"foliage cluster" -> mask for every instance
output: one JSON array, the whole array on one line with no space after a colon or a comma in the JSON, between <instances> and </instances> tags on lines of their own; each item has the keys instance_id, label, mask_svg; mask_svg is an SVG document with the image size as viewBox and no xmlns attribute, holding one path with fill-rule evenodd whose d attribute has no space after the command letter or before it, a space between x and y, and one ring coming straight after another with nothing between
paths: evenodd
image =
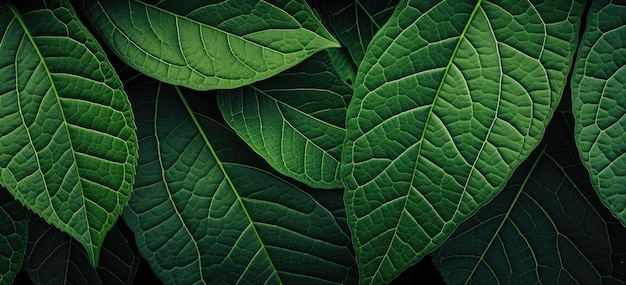
<instances>
[{"instance_id":1,"label":"foliage cluster","mask_svg":"<svg viewBox=\"0 0 626 285\"><path fill-rule=\"evenodd\" d=\"M156 277L166 284L388 284L420 260L431 260L446 283L567 284L623 283L626 279L626 5L623 1L401 0L297 0L185 1L119 0L97 1L38 0L0 2L0 273L0 284L11 284L21 271L36 284L129 284L136 278L140 262L145 262Z\"/></svg>"}]
</instances>

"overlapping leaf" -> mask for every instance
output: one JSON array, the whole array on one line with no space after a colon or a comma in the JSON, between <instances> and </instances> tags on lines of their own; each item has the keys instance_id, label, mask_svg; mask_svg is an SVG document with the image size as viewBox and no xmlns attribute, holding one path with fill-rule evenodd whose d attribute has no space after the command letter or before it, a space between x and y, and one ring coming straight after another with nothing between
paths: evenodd
<instances>
[{"instance_id":1,"label":"overlapping leaf","mask_svg":"<svg viewBox=\"0 0 626 285\"><path fill-rule=\"evenodd\" d=\"M328 53L321 52L295 67L276 76L253 85L231 90L222 90L218 99L220 109L227 123L258 153L267 160L269 164L283 174L314 187L321 188L342 188L339 172L341 149L345 135L345 114L353 90L338 74Z\"/></svg>"},{"instance_id":2,"label":"overlapping leaf","mask_svg":"<svg viewBox=\"0 0 626 285\"><path fill-rule=\"evenodd\" d=\"M583 163L589 170L594 186L605 205L626 225L626 155L626 95L626 36L626 3L622 1L603 1L593 1L589 14L585 32L582 39L572 78L573 109L576 120L576 138Z\"/></svg>"},{"instance_id":3,"label":"overlapping leaf","mask_svg":"<svg viewBox=\"0 0 626 285\"><path fill-rule=\"evenodd\" d=\"M569 1L550 1L539 3L511 1L451 1L402 1L388 22L371 41L357 76L354 94L347 113L347 138L344 148L342 173L346 187L345 202L363 284L377 284L388 282L404 269L441 244L459 224L495 196L504 185L514 170L538 144L560 98L575 48L582 5Z\"/></svg>"},{"instance_id":4,"label":"overlapping leaf","mask_svg":"<svg viewBox=\"0 0 626 285\"><path fill-rule=\"evenodd\" d=\"M106 233L116 221L128 199L134 179L137 147L132 111L122 85L99 45L80 22L68 1L27 1L0 6L0 105L0 182L22 203L52 224L71 235L86 247L92 264L97 264L99 249Z\"/></svg>"},{"instance_id":5,"label":"overlapping leaf","mask_svg":"<svg viewBox=\"0 0 626 285\"><path fill-rule=\"evenodd\" d=\"M253 153L244 143L224 144L227 140L215 140L212 136L215 129L223 128L208 118L191 111L179 89L160 83L153 82L131 87L129 91L141 104L136 107L140 141L140 158L136 187L124 213L124 219L136 235L139 250L148 261L157 276L166 283L192 284L198 282L221 284L338 284L349 280L354 260L349 245L349 238L337 223L332 214L303 191L267 172L242 164L225 161L234 153Z\"/></svg>"},{"instance_id":6,"label":"overlapping leaf","mask_svg":"<svg viewBox=\"0 0 626 285\"><path fill-rule=\"evenodd\" d=\"M161 81L200 90L236 88L272 76L293 66L316 52L326 48L339 46L337 42L319 22L304 0L283 0L270 2L255 0L231 1L139 1L108 1L86 1L85 5L89 19L107 44L130 66Z\"/></svg>"},{"instance_id":7,"label":"overlapping leaf","mask_svg":"<svg viewBox=\"0 0 626 285\"><path fill-rule=\"evenodd\" d=\"M104 241L98 267L94 268L89 265L87 253L72 239L65 233L48 224L41 218L31 220L29 227L29 235L24 265L24 270L35 284L89 284L93 285L104 284L108 285L119 284L132 284L139 264L140 258L133 249L127 239L117 227L113 227Z\"/></svg>"},{"instance_id":8,"label":"overlapping leaf","mask_svg":"<svg viewBox=\"0 0 626 285\"><path fill-rule=\"evenodd\" d=\"M624 284L626 276L626 265L622 262L626 256L623 245L626 231L605 209L597 210L600 203L595 195L585 169L576 155L577 151L570 138L569 127L556 117L549 130L553 138L559 137L568 141L566 145L551 144L559 139L547 139L548 144L520 166L503 191L486 207L460 226L452 237L434 253L434 261L448 284Z\"/></svg>"},{"instance_id":9,"label":"overlapping leaf","mask_svg":"<svg viewBox=\"0 0 626 285\"><path fill-rule=\"evenodd\" d=\"M13 284L13 280L21 268L26 248L26 240L28 236L28 227L29 215L27 210L20 205L5 188L0 187L0 284Z\"/></svg>"},{"instance_id":10,"label":"overlapping leaf","mask_svg":"<svg viewBox=\"0 0 626 285\"><path fill-rule=\"evenodd\" d=\"M323 19L328 23L331 30L337 37L340 42L346 47L350 54L354 64L358 66L363 59L367 48L371 40L376 33L390 17L395 7L401 1L397 0L386 1L372 0L337 0L331 1L317 0Z\"/></svg>"}]
</instances>

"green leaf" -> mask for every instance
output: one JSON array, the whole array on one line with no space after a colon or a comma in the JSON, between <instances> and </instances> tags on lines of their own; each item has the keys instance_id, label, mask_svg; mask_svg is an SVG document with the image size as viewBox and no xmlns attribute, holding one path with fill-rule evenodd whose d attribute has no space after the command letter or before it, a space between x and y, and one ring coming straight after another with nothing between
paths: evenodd
<instances>
[{"instance_id":1,"label":"green leaf","mask_svg":"<svg viewBox=\"0 0 626 285\"><path fill-rule=\"evenodd\" d=\"M6 189L0 187L0 284L11 284L22 267L26 246L26 240L28 236L28 228L29 214L27 210L21 206L19 202L14 199Z\"/></svg>"},{"instance_id":2,"label":"green leaf","mask_svg":"<svg viewBox=\"0 0 626 285\"><path fill-rule=\"evenodd\" d=\"M354 64L358 66L363 59L369 43L378 30L382 27L392 14L393 10L400 0L383 1L377 0L335 0L331 1L323 0L318 0L322 17L329 25L332 29L331 30L337 37L343 46L347 47Z\"/></svg>"},{"instance_id":3,"label":"green leaf","mask_svg":"<svg viewBox=\"0 0 626 285\"><path fill-rule=\"evenodd\" d=\"M573 111L575 116L576 138L583 164L589 170L594 187L604 203L625 226L626 224L626 158L626 96L624 96L626 88L626 2L601 0L592 2L585 31L583 35L572 78Z\"/></svg>"},{"instance_id":4,"label":"green leaf","mask_svg":"<svg viewBox=\"0 0 626 285\"><path fill-rule=\"evenodd\" d=\"M104 241L98 267L94 268L89 265L87 254L82 247L67 235L47 223L43 219L39 218L31 221L29 227L29 235L24 266L26 273L35 284L88 284L92 285L103 284L132 284L139 264L140 259L118 227L113 227Z\"/></svg>"},{"instance_id":5,"label":"green leaf","mask_svg":"<svg viewBox=\"0 0 626 285\"><path fill-rule=\"evenodd\" d=\"M330 212L320 205L305 192L269 173L251 166L225 161L229 157L224 153L249 152L249 148L240 149L216 140L212 136L217 123L209 118L191 111L179 88L153 82L136 85L128 84L130 93L141 103L135 110L138 121L138 135L140 139L140 158L136 187L123 216L126 222L135 233L139 250L149 263L157 276L165 283L190 284L204 282L231 284L245 283L258 284L339 284L349 278L354 262L349 239Z\"/></svg>"},{"instance_id":6,"label":"green leaf","mask_svg":"<svg viewBox=\"0 0 626 285\"><path fill-rule=\"evenodd\" d=\"M453 236L434 252L434 262L448 284L623 284L626 279L626 265L622 262L626 256L623 245L626 229L604 209L599 208L600 202L595 195L585 169L578 158L576 147L569 138L571 134L563 134L562 130L571 129L556 117L548 132L559 133L568 140L569 145L550 145L556 140L545 140L549 143L521 165L502 192L491 202L459 227Z\"/></svg>"},{"instance_id":7,"label":"green leaf","mask_svg":"<svg viewBox=\"0 0 626 285\"><path fill-rule=\"evenodd\" d=\"M0 34L4 35L0 43L0 182L15 198L53 225L68 233L86 247L92 265L97 266L99 250L106 234L116 221L128 199L134 179L137 150L137 143L131 107L120 82L100 46L81 23L68 1L24 1L17 5L11 4L0 6Z\"/></svg>"},{"instance_id":8,"label":"green leaf","mask_svg":"<svg viewBox=\"0 0 626 285\"><path fill-rule=\"evenodd\" d=\"M348 109L346 142L344 147L342 173L346 187L345 203L363 285L387 283L403 270L440 245L458 225L490 200L502 189L514 170L538 144L561 96L576 45L582 4L568 1L549 1L534 5L526 2L504 1L478 1L474 3L450 1L402 1L391 18L372 40L357 75L354 95Z\"/></svg>"},{"instance_id":9,"label":"green leaf","mask_svg":"<svg viewBox=\"0 0 626 285\"><path fill-rule=\"evenodd\" d=\"M343 188L339 173L341 149L345 135L345 114L353 90L336 72L328 53L322 52L289 70L269 79L238 89L220 91L218 98L220 109L226 121L237 133L245 141L274 168L283 174L316 188Z\"/></svg>"},{"instance_id":10,"label":"green leaf","mask_svg":"<svg viewBox=\"0 0 626 285\"><path fill-rule=\"evenodd\" d=\"M119 1L86 1L86 11L89 19L108 46L130 66L161 81L200 90L237 88L270 77L295 65L320 50L340 46L321 24L304 0L282 0L269 2L254 0L232 1L214 1L210 3L199 1Z\"/></svg>"}]
</instances>

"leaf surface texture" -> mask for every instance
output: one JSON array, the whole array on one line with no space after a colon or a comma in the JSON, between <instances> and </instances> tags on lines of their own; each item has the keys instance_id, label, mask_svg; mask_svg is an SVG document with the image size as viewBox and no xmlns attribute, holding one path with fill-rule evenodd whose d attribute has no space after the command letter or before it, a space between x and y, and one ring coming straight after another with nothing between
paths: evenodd
<instances>
[{"instance_id":1,"label":"leaf surface texture","mask_svg":"<svg viewBox=\"0 0 626 285\"><path fill-rule=\"evenodd\" d=\"M237 133L246 142L273 167L283 174L316 188L343 188L339 173L341 149L345 135L345 114L353 90L336 71L328 52L320 52L297 66L269 79L239 89L219 91L218 100L220 109L226 121Z\"/></svg>"},{"instance_id":2,"label":"leaf surface texture","mask_svg":"<svg viewBox=\"0 0 626 285\"><path fill-rule=\"evenodd\" d=\"M135 85L128 91L137 98L154 98L136 107L140 145L140 158L136 188L124 213L124 219L135 233L140 251L163 282L187 284L200 283L249 284L339 284L348 279L354 262L349 246L349 239L330 212L319 204L307 193L261 169L230 161L226 153L251 152L247 149L240 149L213 139L209 130L218 128L216 122L191 110L180 88L153 82Z\"/></svg>"},{"instance_id":3,"label":"leaf surface texture","mask_svg":"<svg viewBox=\"0 0 626 285\"><path fill-rule=\"evenodd\" d=\"M626 1L593 1L589 13L585 32L582 39L572 78L573 111L576 119L576 138L583 163L589 170L595 188L604 203L625 226L626 224L626 156L626 97L626 37Z\"/></svg>"},{"instance_id":4,"label":"leaf surface texture","mask_svg":"<svg viewBox=\"0 0 626 285\"><path fill-rule=\"evenodd\" d=\"M458 225L494 197L502 188L515 169L537 145L560 99L575 49L582 4L569 1L551 1L538 3L502 1L401 1L389 20L373 38L358 71L353 98L348 108L342 174L346 188L345 199L347 214L360 271L362 284L378 284L388 282L403 270L443 243Z\"/></svg>"},{"instance_id":5,"label":"leaf surface texture","mask_svg":"<svg viewBox=\"0 0 626 285\"><path fill-rule=\"evenodd\" d=\"M236 88L277 74L295 65L320 50L340 46L321 24L304 0L259 1L255 0L233 1L120 1L88 1L86 9L90 20L100 35L111 49L130 66L163 82L200 90Z\"/></svg>"},{"instance_id":6,"label":"leaf surface texture","mask_svg":"<svg viewBox=\"0 0 626 285\"><path fill-rule=\"evenodd\" d=\"M137 150L137 143L132 111L122 85L98 43L81 23L68 1L28 1L16 6L12 4L0 6L0 32L3 36L0 46L0 145L0 181L16 199L50 223L68 233L86 247L92 266L97 264L99 249L106 233L116 221L128 199L134 179Z\"/></svg>"}]
</instances>

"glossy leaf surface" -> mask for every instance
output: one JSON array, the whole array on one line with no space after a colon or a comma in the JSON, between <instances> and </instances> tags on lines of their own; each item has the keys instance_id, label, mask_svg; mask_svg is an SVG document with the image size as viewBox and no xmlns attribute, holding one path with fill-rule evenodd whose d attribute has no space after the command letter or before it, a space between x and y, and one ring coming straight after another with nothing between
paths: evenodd
<instances>
[{"instance_id":1,"label":"glossy leaf surface","mask_svg":"<svg viewBox=\"0 0 626 285\"><path fill-rule=\"evenodd\" d=\"M122 85L99 45L80 21L68 1L27 1L15 6L11 4L0 6L0 33L3 37L0 43L0 137L0 181L16 199L50 223L68 233L86 247L92 266L97 264L99 250L106 234L116 221L128 199L134 179L137 150L137 143L132 111Z\"/></svg>"},{"instance_id":2,"label":"glossy leaf surface","mask_svg":"<svg viewBox=\"0 0 626 285\"><path fill-rule=\"evenodd\" d=\"M494 197L502 188L515 169L538 144L561 96L575 49L582 4L569 1L550 1L537 3L506 1L402 1L388 22L371 41L357 75L354 95L348 109L346 143L344 147L342 173L346 187L345 202L363 284L378 284L388 282L403 270L440 245L458 225Z\"/></svg>"},{"instance_id":3,"label":"glossy leaf surface","mask_svg":"<svg viewBox=\"0 0 626 285\"><path fill-rule=\"evenodd\" d=\"M293 66L320 50L340 46L320 23L304 0L259 1L255 0L233 1L137 1L86 1L88 17L108 46L129 65L145 74L167 83L184 86L199 90L236 88L272 76Z\"/></svg>"}]
</instances>

